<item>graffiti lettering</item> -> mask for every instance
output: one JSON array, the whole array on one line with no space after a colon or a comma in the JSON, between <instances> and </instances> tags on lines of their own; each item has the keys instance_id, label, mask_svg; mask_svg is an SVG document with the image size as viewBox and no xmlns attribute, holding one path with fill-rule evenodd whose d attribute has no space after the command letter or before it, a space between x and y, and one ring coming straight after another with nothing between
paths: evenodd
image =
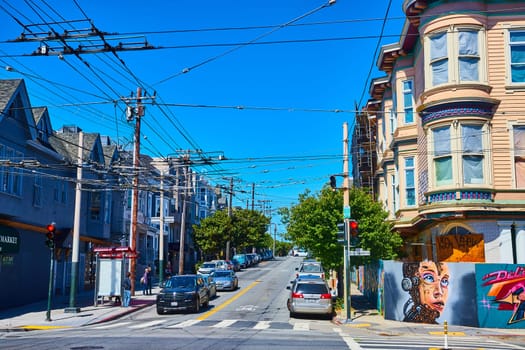
<instances>
[{"instance_id":1,"label":"graffiti lettering","mask_svg":"<svg viewBox=\"0 0 525 350\"><path fill-rule=\"evenodd\" d=\"M483 276L482 280L487 282L482 285L485 286L501 282L515 279L521 277L525 277L525 266L518 266L515 271L508 271L502 270L489 273Z\"/></svg>"}]
</instances>

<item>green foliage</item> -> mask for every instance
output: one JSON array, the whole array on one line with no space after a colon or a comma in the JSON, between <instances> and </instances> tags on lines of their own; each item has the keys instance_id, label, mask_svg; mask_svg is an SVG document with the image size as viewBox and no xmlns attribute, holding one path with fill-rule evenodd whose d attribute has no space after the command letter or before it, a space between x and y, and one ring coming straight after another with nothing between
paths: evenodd
<instances>
[{"instance_id":1,"label":"green foliage","mask_svg":"<svg viewBox=\"0 0 525 350\"><path fill-rule=\"evenodd\" d=\"M308 190L299 196L299 203L291 208L280 209L282 221L287 227L287 233L286 237L298 246L306 248L316 257L321 260L325 267L335 269L343 265L343 246L337 242L337 223L343 222L343 191L333 191L329 186L325 186L319 194L313 194ZM388 215L382 208L380 203L374 201L368 193L358 188L352 188L349 193L352 218L358 221L359 229L360 247L371 251L371 257L352 257L351 261L353 265L381 259L393 259L397 257L397 252L402 243L400 236L391 230L391 226L386 220Z\"/></svg>"},{"instance_id":2,"label":"green foliage","mask_svg":"<svg viewBox=\"0 0 525 350\"><path fill-rule=\"evenodd\" d=\"M205 259L218 258L225 255L226 244L230 240L230 247L235 249L239 252L250 250L251 252L252 247L259 248L266 248L272 245L272 239L267 232L267 227L271 219L265 217L261 212L245 209L237 209L232 212L231 218L226 211L217 211L211 216L201 220L200 225L193 225L193 238L195 243L201 250Z\"/></svg>"}]
</instances>

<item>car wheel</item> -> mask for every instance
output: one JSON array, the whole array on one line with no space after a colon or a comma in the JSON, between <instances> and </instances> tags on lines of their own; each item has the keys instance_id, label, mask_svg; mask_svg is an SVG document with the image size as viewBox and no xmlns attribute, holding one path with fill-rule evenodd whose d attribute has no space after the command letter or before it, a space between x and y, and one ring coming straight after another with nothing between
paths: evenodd
<instances>
[{"instance_id":1,"label":"car wheel","mask_svg":"<svg viewBox=\"0 0 525 350\"><path fill-rule=\"evenodd\" d=\"M200 298L197 296L194 302L193 311L194 313L198 313L200 310Z\"/></svg>"},{"instance_id":2,"label":"car wheel","mask_svg":"<svg viewBox=\"0 0 525 350\"><path fill-rule=\"evenodd\" d=\"M202 305L207 308L209 305L209 297L204 304Z\"/></svg>"},{"instance_id":3,"label":"car wheel","mask_svg":"<svg viewBox=\"0 0 525 350\"><path fill-rule=\"evenodd\" d=\"M163 315L164 311L162 307L157 306L156 310L157 312L157 314L161 315L162 313Z\"/></svg>"}]
</instances>

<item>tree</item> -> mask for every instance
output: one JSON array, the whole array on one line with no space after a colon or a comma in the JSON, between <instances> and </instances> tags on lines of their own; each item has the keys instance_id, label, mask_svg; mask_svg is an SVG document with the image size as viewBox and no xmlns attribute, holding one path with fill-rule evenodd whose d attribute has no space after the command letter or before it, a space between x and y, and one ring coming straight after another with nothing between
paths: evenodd
<instances>
[{"instance_id":1,"label":"tree","mask_svg":"<svg viewBox=\"0 0 525 350\"><path fill-rule=\"evenodd\" d=\"M292 241L297 245L307 249L315 256L320 259L325 267L336 269L343 265L343 246L337 242L337 224L343 222L343 191L333 191L329 186L325 186L319 194L313 194L308 190L299 196L299 203L289 208L280 209L282 221L287 227L287 233L286 238ZM402 243L400 236L391 230L391 226L386 220L388 215L382 208L380 203L375 202L369 194L358 188L351 188L350 193L351 217L359 222L359 229L360 247L371 251L371 256L352 259L352 263L363 263L373 260L397 258L397 252Z\"/></svg>"},{"instance_id":2,"label":"tree","mask_svg":"<svg viewBox=\"0 0 525 350\"><path fill-rule=\"evenodd\" d=\"M193 235L194 241L203 253L205 259L212 258L217 258L224 255L226 247L228 241L230 241L230 246L238 251L251 251L252 248L268 248L271 244L271 237L267 232L267 227L271 220L259 212L245 209L234 209L231 218L226 211L216 211L212 216L202 219L199 225L193 225Z\"/></svg>"}]
</instances>

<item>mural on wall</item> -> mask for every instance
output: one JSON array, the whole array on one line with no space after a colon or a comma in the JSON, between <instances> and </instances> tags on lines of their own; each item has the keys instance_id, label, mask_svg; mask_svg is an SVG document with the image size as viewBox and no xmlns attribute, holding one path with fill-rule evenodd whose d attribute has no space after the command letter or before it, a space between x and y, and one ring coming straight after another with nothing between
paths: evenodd
<instances>
[{"instance_id":1,"label":"mural on wall","mask_svg":"<svg viewBox=\"0 0 525 350\"><path fill-rule=\"evenodd\" d=\"M446 321L450 324L458 325L477 326L476 299L474 264L461 263L436 262L429 260L424 260L419 262L405 262L383 261L384 273L383 287L384 291L384 312L385 318L399 321L436 324Z\"/></svg>"},{"instance_id":2,"label":"mural on wall","mask_svg":"<svg viewBox=\"0 0 525 350\"><path fill-rule=\"evenodd\" d=\"M478 317L481 327L506 328L525 328L525 266L512 264L480 264L476 266L476 280L478 284Z\"/></svg>"}]
</instances>

